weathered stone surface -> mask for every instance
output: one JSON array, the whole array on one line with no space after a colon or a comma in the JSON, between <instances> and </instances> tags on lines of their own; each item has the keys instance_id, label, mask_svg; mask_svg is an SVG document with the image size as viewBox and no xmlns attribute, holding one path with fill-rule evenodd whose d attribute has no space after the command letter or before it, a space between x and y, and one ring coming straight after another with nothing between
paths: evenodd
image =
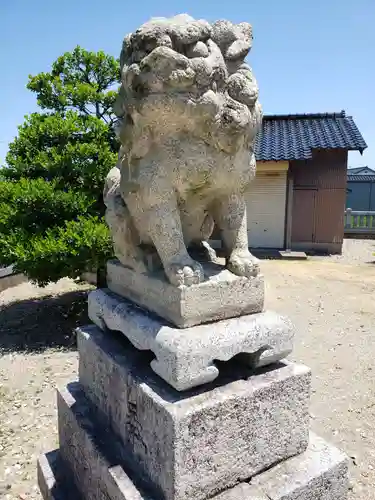
<instances>
[{"instance_id":1,"label":"weathered stone surface","mask_svg":"<svg viewBox=\"0 0 375 500\"><path fill-rule=\"evenodd\" d=\"M174 286L198 284L204 280L203 268L189 253L187 248L192 244L200 244L210 238L215 222L221 231L226 250L227 267L236 275L250 277L259 274L258 261L249 251L244 193L255 175L254 141L263 116L258 99L258 87L251 69L245 61L252 44L252 27L246 23L235 25L225 20L212 24L183 14L170 19L158 18L152 20L124 39L120 60L122 85L114 108L118 117L117 132L121 145L117 165L109 172L104 189L104 200L107 208L106 217L113 238L115 254L124 265L140 273L148 271L148 252L157 252L168 280Z\"/></svg>"},{"instance_id":2,"label":"weathered stone surface","mask_svg":"<svg viewBox=\"0 0 375 500\"><path fill-rule=\"evenodd\" d=\"M59 396L59 410L62 414L60 421L60 435L63 440L63 449L39 458L38 467L38 480L44 500L127 500L156 500L161 497L139 486L138 481L131 480L132 472L121 464L121 459L116 454L117 439L100 427L77 385L69 391L62 391ZM306 451L248 479L251 483L245 482L235 486L213 496L211 500L346 500L348 489L348 460L344 454L315 435L311 433L309 445ZM79 496L70 479L72 469L76 483L82 493ZM188 500L200 498L193 495Z\"/></svg>"},{"instance_id":3,"label":"weathered stone surface","mask_svg":"<svg viewBox=\"0 0 375 500\"><path fill-rule=\"evenodd\" d=\"M270 500L346 500L348 491L348 459L346 455L311 432L308 448L304 453L279 464L267 471L253 478L250 484L266 494L266 498Z\"/></svg>"},{"instance_id":4,"label":"weathered stone surface","mask_svg":"<svg viewBox=\"0 0 375 500\"><path fill-rule=\"evenodd\" d=\"M261 492L256 490L247 483L242 483L238 485L223 492L219 494L214 497L215 500L269 500L269 498Z\"/></svg>"},{"instance_id":5,"label":"weathered stone surface","mask_svg":"<svg viewBox=\"0 0 375 500\"><path fill-rule=\"evenodd\" d=\"M94 326L78 330L78 345L80 357L79 380L87 396L107 419L108 423L122 442L125 455L133 458L136 469L142 476L148 478L166 500L204 499L253 475L276 462L301 452L306 448L308 439L310 376L309 369L300 365L288 364L238 380L235 367L228 368L227 375L222 374L217 384L182 394L178 393L153 374L142 354L127 343L120 343L108 332L104 333Z\"/></svg>"},{"instance_id":6,"label":"weathered stone surface","mask_svg":"<svg viewBox=\"0 0 375 500\"><path fill-rule=\"evenodd\" d=\"M255 368L273 363L286 357L292 350L294 334L294 328L288 319L270 311L219 321L212 324L207 324L181 329L171 326L166 322L136 306L132 303L107 290L100 289L90 293L88 299L88 313L91 320L102 329L117 330L124 334L137 349L153 351L155 358L150 365L154 371L177 390L184 390L210 382L217 378L219 371L215 361L227 361L240 354L243 366Z\"/></svg>"},{"instance_id":7,"label":"weathered stone surface","mask_svg":"<svg viewBox=\"0 0 375 500\"><path fill-rule=\"evenodd\" d=\"M70 473L65 464L63 464L59 450L56 450L42 455L38 458L37 465L37 471L38 485L42 496L44 500L81 500L81 498L76 487L69 479Z\"/></svg>"},{"instance_id":8,"label":"weathered stone surface","mask_svg":"<svg viewBox=\"0 0 375 500\"><path fill-rule=\"evenodd\" d=\"M57 393L58 421L59 436L61 459L68 465L69 470L78 489L83 498L89 500L141 500L147 498L133 483L122 466L122 451L121 444L107 428L100 426L94 416L92 407L85 397L79 384L70 384L68 388Z\"/></svg>"},{"instance_id":9,"label":"weathered stone surface","mask_svg":"<svg viewBox=\"0 0 375 500\"><path fill-rule=\"evenodd\" d=\"M264 278L260 275L249 279L245 277L238 277L222 266L208 263L202 266L206 278L203 283L189 287L175 287L166 280L162 272L153 274L139 273L123 266L119 261L110 261L107 265L107 283L110 290L157 314L161 317L182 328L248 314L262 312L264 303Z\"/></svg>"},{"instance_id":10,"label":"weathered stone surface","mask_svg":"<svg viewBox=\"0 0 375 500\"><path fill-rule=\"evenodd\" d=\"M41 493L44 500L86 500L84 499L93 500L96 498L95 493L89 492L90 497L80 495L74 485L70 484L69 490L67 490L67 468L62 462L59 450L55 450L46 455L42 455L38 460L38 482ZM211 500L270 500L261 494L254 496L252 487L247 483L242 483L224 492L214 496ZM155 500L149 496L146 496L137 490L128 475L129 481L118 486L124 499L129 500ZM103 463L106 458L102 457Z\"/></svg>"}]
</instances>

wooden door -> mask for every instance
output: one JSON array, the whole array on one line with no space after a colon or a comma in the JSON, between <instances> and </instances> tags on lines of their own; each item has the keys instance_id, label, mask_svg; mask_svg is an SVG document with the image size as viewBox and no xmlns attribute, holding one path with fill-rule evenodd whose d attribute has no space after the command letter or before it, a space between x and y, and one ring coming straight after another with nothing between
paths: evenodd
<instances>
[{"instance_id":1,"label":"wooden door","mask_svg":"<svg viewBox=\"0 0 375 500\"><path fill-rule=\"evenodd\" d=\"M295 188L293 194L293 206L292 229L292 242L313 242L315 239L315 228L314 230L315 222L315 207L316 203L317 189L305 188Z\"/></svg>"}]
</instances>

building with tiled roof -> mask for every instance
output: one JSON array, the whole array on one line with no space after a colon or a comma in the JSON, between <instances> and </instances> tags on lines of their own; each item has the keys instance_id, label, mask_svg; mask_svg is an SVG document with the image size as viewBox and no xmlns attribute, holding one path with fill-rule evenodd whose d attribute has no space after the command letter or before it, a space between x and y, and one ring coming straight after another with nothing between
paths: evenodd
<instances>
[{"instance_id":1,"label":"building with tiled roof","mask_svg":"<svg viewBox=\"0 0 375 500\"><path fill-rule=\"evenodd\" d=\"M348 151L363 151L367 146L352 118L347 116L343 111L339 113L309 114L281 115L269 115L264 117L261 131L258 135L255 152L257 159L262 161L299 160L306 160L311 159L313 150L324 149L342 149Z\"/></svg>"},{"instance_id":2,"label":"building with tiled roof","mask_svg":"<svg viewBox=\"0 0 375 500\"><path fill-rule=\"evenodd\" d=\"M355 175L374 175L375 177L375 170L367 166L364 166L360 167L353 167L355 168L350 167L347 172L348 176L348 178Z\"/></svg>"},{"instance_id":3,"label":"building with tiled roof","mask_svg":"<svg viewBox=\"0 0 375 500\"><path fill-rule=\"evenodd\" d=\"M347 174L347 183L346 206L354 211L375 211L375 171L366 166L364 167L360 167L348 169Z\"/></svg>"},{"instance_id":4,"label":"building with tiled roof","mask_svg":"<svg viewBox=\"0 0 375 500\"><path fill-rule=\"evenodd\" d=\"M358 151L362 153L367 146L359 130L352 117L343 111L336 113L326 113L283 115L266 115L256 141L255 152L257 163L257 177L250 187L248 198L248 221L249 243L252 248L269 248L290 249L336 253L341 252L344 233L344 213L346 194L348 151Z\"/></svg>"}]
</instances>

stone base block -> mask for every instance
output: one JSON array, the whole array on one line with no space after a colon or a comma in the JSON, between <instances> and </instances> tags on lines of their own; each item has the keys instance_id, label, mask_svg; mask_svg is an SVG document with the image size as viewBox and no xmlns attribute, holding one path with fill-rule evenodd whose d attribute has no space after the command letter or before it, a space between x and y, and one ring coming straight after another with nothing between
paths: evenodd
<instances>
[{"instance_id":1,"label":"stone base block","mask_svg":"<svg viewBox=\"0 0 375 500\"><path fill-rule=\"evenodd\" d=\"M58 421L60 452L63 463L67 465L68 477L72 477L75 484L83 497L88 500L140 500L144 498L148 498L140 488L135 486L126 473L123 467L123 450L120 442L108 428L99 424L93 413L93 408L85 397L78 383L68 385L67 389L57 393Z\"/></svg>"},{"instance_id":2,"label":"stone base block","mask_svg":"<svg viewBox=\"0 0 375 500\"><path fill-rule=\"evenodd\" d=\"M304 453L283 462L251 479L251 486L264 494L268 500L346 500L349 486L348 475L348 460L347 456L321 438L311 433L308 448Z\"/></svg>"},{"instance_id":3,"label":"stone base block","mask_svg":"<svg viewBox=\"0 0 375 500\"><path fill-rule=\"evenodd\" d=\"M211 263L203 263L206 281L198 285L177 287L171 285L166 279L163 271L152 274L143 274L124 267L118 260L112 260L107 263L107 282L110 290L157 314L178 327L183 328L200 324L263 311L264 301L264 278L260 275L250 278L240 277L233 274L222 265Z\"/></svg>"},{"instance_id":4,"label":"stone base block","mask_svg":"<svg viewBox=\"0 0 375 500\"><path fill-rule=\"evenodd\" d=\"M219 321L183 329L176 328L154 315L148 313L131 302L107 290L98 289L90 293L88 300L88 311L90 319L100 328L120 331L139 349L152 351L155 357L151 365L154 371L177 390L184 390L210 382L217 378L219 371L215 360L226 361L240 354L242 363L254 368L273 363L284 358L292 351L294 334L294 328L289 320L271 311Z\"/></svg>"},{"instance_id":5,"label":"stone base block","mask_svg":"<svg viewBox=\"0 0 375 500\"><path fill-rule=\"evenodd\" d=\"M245 482L216 495L210 500L346 500L348 489L348 460L344 454L312 433L308 449L303 454L292 458L256 476L249 482ZM66 466L64 466L58 451L40 457L38 465L38 478L43 500L96 500L100 499L113 500L158 500L152 496L137 488L121 466L112 466L122 477L114 496L102 495L100 490L94 489L95 479L93 478L89 488L80 495L70 486L70 495L66 495ZM75 462L69 465L75 466ZM195 500L194 496L189 500Z\"/></svg>"},{"instance_id":6,"label":"stone base block","mask_svg":"<svg viewBox=\"0 0 375 500\"><path fill-rule=\"evenodd\" d=\"M37 472L38 484L43 500L81 500L82 498L75 485L70 479L71 474L66 464L64 464L59 450L55 450L40 456L37 463Z\"/></svg>"},{"instance_id":7,"label":"stone base block","mask_svg":"<svg viewBox=\"0 0 375 500\"><path fill-rule=\"evenodd\" d=\"M120 335L116 336L92 326L78 330L79 368L79 379L85 394L117 437L126 456L132 458L132 462L143 477L147 477L163 498L170 500L204 499L253 475L279 461L304 451L308 442L310 370L306 367L289 363L255 374L248 374L239 379L235 363L225 369L215 384L180 394L152 373L144 354L134 348Z\"/></svg>"}]
</instances>

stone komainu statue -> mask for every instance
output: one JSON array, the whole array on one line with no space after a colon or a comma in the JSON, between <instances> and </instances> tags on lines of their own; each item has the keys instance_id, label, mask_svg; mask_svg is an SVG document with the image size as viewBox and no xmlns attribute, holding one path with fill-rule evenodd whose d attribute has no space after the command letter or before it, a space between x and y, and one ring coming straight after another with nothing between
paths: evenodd
<instances>
[{"instance_id":1,"label":"stone komainu statue","mask_svg":"<svg viewBox=\"0 0 375 500\"><path fill-rule=\"evenodd\" d=\"M250 67L244 61L252 45L252 27L246 23L235 25L227 21L220 21L210 24L202 20L197 21L185 14L170 19L160 18L153 19L125 38L120 58L122 83L115 106L115 112L119 119L116 131L121 143L117 165L108 174L104 191L106 207L106 219L112 234L116 256L126 266L140 272L147 272L148 253L156 251L169 281L176 286L196 284L204 279L201 265L192 259L187 249L191 245L200 245L211 236L215 222L221 231L228 267L235 274L249 277L258 273L258 264L248 249L246 210L244 193L255 175L254 141L262 118L261 106L258 101L258 88Z\"/></svg>"}]
</instances>

